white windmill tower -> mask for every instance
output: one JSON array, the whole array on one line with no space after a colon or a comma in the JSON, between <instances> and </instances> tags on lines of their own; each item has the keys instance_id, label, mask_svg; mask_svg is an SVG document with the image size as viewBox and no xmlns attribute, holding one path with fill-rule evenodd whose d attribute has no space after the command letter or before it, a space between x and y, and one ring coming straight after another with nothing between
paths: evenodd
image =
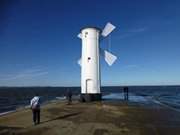
<instances>
[{"instance_id":1,"label":"white windmill tower","mask_svg":"<svg viewBox=\"0 0 180 135\"><path fill-rule=\"evenodd\" d=\"M78 36L82 41L82 52L81 57L78 61L78 63L81 67L81 101L90 101L101 100L101 94L100 87L101 83L100 72L100 68L99 55L103 56L105 60L108 64L110 66L114 63L117 58L116 56L107 51L100 48L99 46L100 38L103 37L103 38L108 36L115 28L115 26L110 23L107 23L104 29L102 30L98 28L94 27L88 27L81 29L81 33L78 34Z\"/></svg>"}]
</instances>

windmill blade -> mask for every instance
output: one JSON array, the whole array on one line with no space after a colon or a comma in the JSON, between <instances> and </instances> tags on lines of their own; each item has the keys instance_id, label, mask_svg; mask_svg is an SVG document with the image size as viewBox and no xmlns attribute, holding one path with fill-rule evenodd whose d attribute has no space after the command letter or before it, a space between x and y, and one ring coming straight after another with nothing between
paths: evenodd
<instances>
[{"instance_id":1,"label":"windmill blade","mask_svg":"<svg viewBox=\"0 0 180 135\"><path fill-rule=\"evenodd\" d=\"M108 22L102 32L101 35L104 37L108 36L116 27L109 22Z\"/></svg>"},{"instance_id":2,"label":"windmill blade","mask_svg":"<svg viewBox=\"0 0 180 135\"><path fill-rule=\"evenodd\" d=\"M77 62L81 67L81 57Z\"/></svg>"},{"instance_id":3,"label":"windmill blade","mask_svg":"<svg viewBox=\"0 0 180 135\"><path fill-rule=\"evenodd\" d=\"M108 65L110 66L116 61L117 57L118 56L116 56L111 53L107 51L102 49L103 48L100 48L100 52L101 56L103 56Z\"/></svg>"},{"instance_id":4,"label":"windmill blade","mask_svg":"<svg viewBox=\"0 0 180 135\"><path fill-rule=\"evenodd\" d=\"M82 34L80 33L76 36L81 39L82 38Z\"/></svg>"}]
</instances>

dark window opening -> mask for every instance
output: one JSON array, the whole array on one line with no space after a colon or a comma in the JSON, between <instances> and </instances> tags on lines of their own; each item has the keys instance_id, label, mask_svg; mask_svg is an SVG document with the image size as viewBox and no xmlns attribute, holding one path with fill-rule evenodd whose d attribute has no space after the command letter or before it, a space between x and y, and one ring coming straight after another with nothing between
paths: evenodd
<instances>
[{"instance_id":1,"label":"dark window opening","mask_svg":"<svg viewBox=\"0 0 180 135\"><path fill-rule=\"evenodd\" d=\"M85 37L87 37L88 33L89 32L85 32Z\"/></svg>"},{"instance_id":2,"label":"dark window opening","mask_svg":"<svg viewBox=\"0 0 180 135\"><path fill-rule=\"evenodd\" d=\"M89 58L88 56L88 63L91 59L90 56Z\"/></svg>"}]
</instances>

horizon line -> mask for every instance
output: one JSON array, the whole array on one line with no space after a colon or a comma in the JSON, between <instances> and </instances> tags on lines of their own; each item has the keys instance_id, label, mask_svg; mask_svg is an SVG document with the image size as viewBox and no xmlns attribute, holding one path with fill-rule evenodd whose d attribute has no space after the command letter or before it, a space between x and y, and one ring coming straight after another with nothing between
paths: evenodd
<instances>
[{"instance_id":1,"label":"horizon line","mask_svg":"<svg viewBox=\"0 0 180 135\"><path fill-rule=\"evenodd\" d=\"M104 85L100 87L141 87L156 86L180 86L180 84L166 84L168 85L163 84L161 85ZM18 88L27 87L82 87L80 86L0 86L0 88L7 87L11 87L9 88L16 87L20 87Z\"/></svg>"}]
</instances>

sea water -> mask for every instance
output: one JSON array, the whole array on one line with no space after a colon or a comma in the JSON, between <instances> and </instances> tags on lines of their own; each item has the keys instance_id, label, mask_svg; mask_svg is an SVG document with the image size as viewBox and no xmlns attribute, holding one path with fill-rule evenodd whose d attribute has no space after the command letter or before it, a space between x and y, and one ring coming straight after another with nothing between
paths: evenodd
<instances>
[{"instance_id":1,"label":"sea water","mask_svg":"<svg viewBox=\"0 0 180 135\"><path fill-rule=\"evenodd\" d=\"M0 87L0 113L3 114L16 110L18 108L27 106L30 104L30 100L37 94L41 97L41 103L43 104L53 100L65 100L65 97L67 89L71 90L73 94L77 96L80 95L80 87ZM129 86L129 101L127 102L132 102L148 104L157 103L168 106L177 110L180 110L180 86ZM123 101L124 99L123 86L109 86L107 87L101 87L101 89L103 96L103 100L119 100Z\"/></svg>"}]
</instances>

